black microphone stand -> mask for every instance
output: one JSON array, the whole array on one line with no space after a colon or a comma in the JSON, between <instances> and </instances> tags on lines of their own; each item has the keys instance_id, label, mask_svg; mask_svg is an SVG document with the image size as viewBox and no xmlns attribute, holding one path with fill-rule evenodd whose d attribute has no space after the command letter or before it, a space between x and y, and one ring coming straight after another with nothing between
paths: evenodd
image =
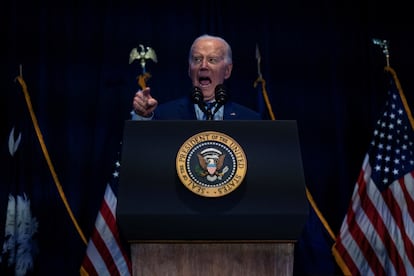
<instances>
[{"instance_id":1,"label":"black microphone stand","mask_svg":"<svg viewBox=\"0 0 414 276\"><path fill-rule=\"evenodd\" d=\"M212 104L205 103L203 100L203 95L201 89L198 87L193 87L192 93L192 97L193 103L197 104L201 110L206 116L206 120L213 120L215 113L226 103L228 99L228 95L226 87L222 84L220 84L216 86L215 91L215 99L216 101ZM214 112L213 110L214 107Z\"/></svg>"}]
</instances>

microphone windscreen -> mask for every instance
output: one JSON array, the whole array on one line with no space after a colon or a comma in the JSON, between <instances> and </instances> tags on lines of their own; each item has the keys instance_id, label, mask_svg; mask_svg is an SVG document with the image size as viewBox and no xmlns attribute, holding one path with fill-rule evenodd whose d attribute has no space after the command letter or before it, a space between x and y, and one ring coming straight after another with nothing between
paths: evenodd
<instances>
[{"instance_id":1,"label":"microphone windscreen","mask_svg":"<svg viewBox=\"0 0 414 276\"><path fill-rule=\"evenodd\" d=\"M223 105L227 102L228 97L227 90L225 86L226 85L220 84L216 86L215 91L215 98L218 104Z\"/></svg>"},{"instance_id":2,"label":"microphone windscreen","mask_svg":"<svg viewBox=\"0 0 414 276\"><path fill-rule=\"evenodd\" d=\"M201 89L198 87L193 87L191 97L193 101L193 103L199 104L199 103L203 102L203 95Z\"/></svg>"}]
</instances>

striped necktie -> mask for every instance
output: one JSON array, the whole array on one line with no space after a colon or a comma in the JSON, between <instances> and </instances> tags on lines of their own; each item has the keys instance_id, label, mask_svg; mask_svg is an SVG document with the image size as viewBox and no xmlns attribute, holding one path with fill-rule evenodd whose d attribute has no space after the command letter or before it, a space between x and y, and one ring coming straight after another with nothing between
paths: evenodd
<instances>
[{"instance_id":1,"label":"striped necktie","mask_svg":"<svg viewBox=\"0 0 414 276\"><path fill-rule=\"evenodd\" d=\"M205 103L206 111L206 113L204 117L205 120L211 120L215 119L213 117L213 112L212 110L216 103L217 102L207 102L209 103Z\"/></svg>"}]
</instances>

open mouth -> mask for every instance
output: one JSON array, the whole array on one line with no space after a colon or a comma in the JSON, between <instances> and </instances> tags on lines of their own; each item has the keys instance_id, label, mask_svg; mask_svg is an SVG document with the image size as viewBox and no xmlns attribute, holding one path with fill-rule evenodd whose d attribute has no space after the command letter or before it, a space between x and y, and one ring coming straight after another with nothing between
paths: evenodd
<instances>
[{"instance_id":1,"label":"open mouth","mask_svg":"<svg viewBox=\"0 0 414 276\"><path fill-rule=\"evenodd\" d=\"M205 86L211 84L211 79L208 77L199 77L199 80L198 80L200 84L200 85Z\"/></svg>"}]
</instances>

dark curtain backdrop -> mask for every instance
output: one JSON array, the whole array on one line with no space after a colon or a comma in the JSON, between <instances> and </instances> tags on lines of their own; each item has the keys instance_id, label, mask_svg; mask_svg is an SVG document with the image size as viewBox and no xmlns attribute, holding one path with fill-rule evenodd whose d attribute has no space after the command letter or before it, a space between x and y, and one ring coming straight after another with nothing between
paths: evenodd
<instances>
[{"instance_id":1,"label":"dark curtain backdrop","mask_svg":"<svg viewBox=\"0 0 414 276\"><path fill-rule=\"evenodd\" d=\"M1 137L2 149L6 146L9 134L16 118L29 114L15 105L25 105L21 90L16 80L20 65L45 142L69 204L85 235L89 239L122 137L124 119L129 119L133 96L138 88L136 77L142 72L138 63L128 64L130 50L140 44L152 47L158 55L158 64L148 60L147 69L152 75L149 81L153 96L163 102L189 93L191 86L187 73L187 58L190 45L195 37L205 33L223 36L232 45L234 61L233 75L227 84L233 99L252 108L257 109L257 95L253 85L258 75L255 51L257 43L262 57L261 70L276 119L298 121L306 184L333 231L337 233L343 218L366 151L370 142L374 124L385 102L386 91L383 67L386 60L380 48L371 42L372 37L390 40L390 63L397 73L411 109L414 103L414 82L411 75L414 62L412 29L414 23L407 4L402 1L378 2L372 0L350 1L305 0L293 1L194 1L190 2L156 1L7 1L1 3L0 25L2 38L1 65ZM41 275L77 275L86 248L66 212L40 151L39 143L33 140L32 145L40 154L30 162L43 168L28 182L31 186L31 200L39 222L37 272ZM295 268L298 273L325 275L339 273L329 250L333 241L312 213L297 248ZM9 187L0 184L1 200L0 235L4 236L4 210Z\"/></svg>"}]
</instances>

